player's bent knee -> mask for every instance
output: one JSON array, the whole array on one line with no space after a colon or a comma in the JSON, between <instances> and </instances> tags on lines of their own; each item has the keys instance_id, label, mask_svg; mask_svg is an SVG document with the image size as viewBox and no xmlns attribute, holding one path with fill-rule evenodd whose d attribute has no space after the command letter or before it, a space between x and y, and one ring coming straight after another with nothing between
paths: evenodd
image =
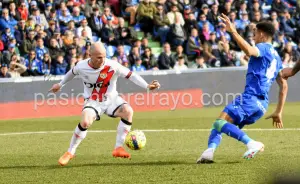
<instances>
[{"instance_id":1,"label":"player's bent knee","mask_svg":"<svg viewBox=\"0 0 300 184\"><path fill-rule=\"evenodd\" d=\"M133 115L133 110L131 106L127 104L124 104L124 115L128 117L132 117Z\"/></svg>"},{"instance_id":2,"label":"player's bent knee","mask_svg":"<svg viewBox=\"0 0 300 184\"><path fill-rule=\"evenodd\" d=\"M86 120L82 120L80 123L83 128L87 129L91 126L92 122L93 121Z\"/></svg>"},{"instance_id":3,"label":"player's bent knee","mask_svg":"<svg viewBox=\"0 0 300 184\"><path fill-rule=\"evenodd\" d=\"M213 130L214 129L218 131L221 132L222 127L227 123L227 121L222 119L218 119L214 122L213 126Z\"/></svg>"}]
</instances>

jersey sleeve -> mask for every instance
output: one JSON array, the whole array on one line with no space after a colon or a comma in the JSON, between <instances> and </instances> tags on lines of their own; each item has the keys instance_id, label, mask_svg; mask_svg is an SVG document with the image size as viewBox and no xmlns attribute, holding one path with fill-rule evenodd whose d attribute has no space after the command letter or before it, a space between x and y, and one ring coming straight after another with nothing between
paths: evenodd
<instances>
[{"instance_id":1,"label":"jersey sleeve","mask_svg":"<svg viewBox=\"0 0 300 184\"><path fill-rule=\"evenodd\" d=\"M265 56L266 52L266 45L264 43L260 43L256 45L256 47L258 50L258 56L256 57L261 57Z\"/></svg>"},{"instance_id":2,"label":"jersey sleeve","mask_svg":"<svg viewBox=\"0 0 300 184\"><path fill-rule=\"evenodd\" d=\"M77 64L71 69L71 70L74 76L75 75L79 75L79 68Z\"/></svg>"},{"instance_id":3,"label":"jersey sleeve","mask_svg":"<svg viewBox=\"0 0 300 184\"><path fill-rule=\"evenodd\" d=\"M120 77L125 77L123 78L129 79L132 74L132 72L127 68L118 63L117 62L117 66L118 70L117 68Z\"/></svg>"}]
</instances>

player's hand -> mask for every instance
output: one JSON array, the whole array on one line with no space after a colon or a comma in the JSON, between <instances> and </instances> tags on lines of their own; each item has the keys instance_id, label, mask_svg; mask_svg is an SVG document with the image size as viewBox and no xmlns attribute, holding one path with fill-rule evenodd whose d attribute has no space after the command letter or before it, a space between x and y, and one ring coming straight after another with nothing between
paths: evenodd
<instances>
[{"instance_id":1,"label":"player's hand","mask_svg":"<svg viewBox=\"0 0 300 184\"><path fill-rule=\"evenodd\" d=\"M231 33L236 32L237 32L235 26L226 15L222 13L222 15L218 17L224 22L220 24L226 25L225 26L227 31Z\"/></svg>"},{"instance_id":2,"label":"player's hand","mask_svg":"<svg viewBox=\"0 0 300 184\"><path fill-rule=\"evenodd\" d=\"M148 89L150 90L159 89L160 87L160 85L158 81L157 80L153 80L151 83L151 84L148 85Z\"/></svg>"},{"instance_id":3,"label":"player's hand","mask_svg":"<svg viewBox=\"0 0 300 184\"><path fill-rule=\"evenodd\" d=\"M284 68L281 73L282 74L282 78L287 79L290 77L294 76L295 75L293 71L293 68Z\"/></svg>"},{"instance_id":4,"label":"player's hand","mask_svg":"<svg viewBox=\"0 0 300 184\"><path fill-rule=\"evenodd\" d=\"M56 84L54 84L50 90L47 92L53 92L54 93L58 92L61 88L60 84L58 83Z\"/></svg>"},{"instance_id":5,"label":"player's hand","mask_svg":"<svg viewBox=\"0 0 300 184\"><path fill-rule=\"evenodd\" d=\"M282 116L281 113L274 112L274 113L270 115L267 117L265 118L267 119L271 119L272 117L273 121L273 126L277 128L283 128Z\"/></svg>"}]
</instances>

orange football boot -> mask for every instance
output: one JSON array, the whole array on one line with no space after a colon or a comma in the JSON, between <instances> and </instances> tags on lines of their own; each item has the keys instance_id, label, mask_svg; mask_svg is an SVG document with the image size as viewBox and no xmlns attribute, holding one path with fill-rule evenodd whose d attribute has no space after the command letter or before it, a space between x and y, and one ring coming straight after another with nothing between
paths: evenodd
<instances>
[{"instance_id":1,"label":"orange football boot","mask_svg":"<svg viewBox=\"0 0 300 184\"><path fill-rule=\"evenodd\" d=\"M118 147L114 149L112 153L113 157L130 158L131 156L128 152L127 153L123 147Z\"/></svg>"},{"instance_id":2,"label":"orange football boot","mask_svg":"<svg viewBox=\"0 0 300 184\"><path fill-rule=\"evenodd\" d=\"M70 160L75 156L73 155L69 152L65 152L67 153L64 153L64 155L62 155L58 161L58 163L62 166L63 166L67 165Z\"/></svg>"}]
</instances>

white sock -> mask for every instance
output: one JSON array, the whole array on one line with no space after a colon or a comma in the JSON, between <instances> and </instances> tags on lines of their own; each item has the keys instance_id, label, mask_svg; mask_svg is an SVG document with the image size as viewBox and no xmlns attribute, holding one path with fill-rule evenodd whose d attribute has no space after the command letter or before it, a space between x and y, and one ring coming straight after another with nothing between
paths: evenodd
<instances>
[{"instance_id":1,"label":"white sock","mask_svg":"<svg viewBox=\"0 0 300 184\"><path fill-rule=\"evenodd\" d=\"M81 142L86 136L87 134L87 130L82 131L82 129L81 131L77 125L76 127L70 143L70 148L69 146L68 152L70 152L73 156L75 153L77 148Z\"/></svg>"},{"instance_id":2,"label":"white sock","mask_svg":"<svg viewBox=\"0 0 300 184\"><path fill-rule=\"evenodd\" d=\"M131 123L125 120L123 120L121 119L117 128L117 132L116 141L115 148L123 146L123 145L125 141L126 136L130 130L131 128Z\"/></svg>"}]
</instances>

